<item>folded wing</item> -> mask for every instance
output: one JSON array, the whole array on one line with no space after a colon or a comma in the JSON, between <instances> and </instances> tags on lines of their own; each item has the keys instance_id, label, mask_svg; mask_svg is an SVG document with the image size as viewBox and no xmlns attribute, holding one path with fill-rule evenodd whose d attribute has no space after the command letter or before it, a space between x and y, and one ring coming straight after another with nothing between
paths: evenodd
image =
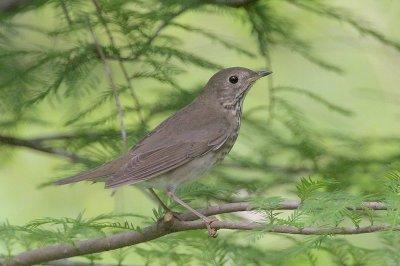
<instances>
[{"instance_id":1,"label":"folded wing","mask_svg":"<svg viewBox=\"0 0 400 266\"><path fill-rule=\"evenodd\" d=\"M106 180L106 188L112 188L127 184L133 184L142 181L147 180L160 175L178 167L221 146L226 138L225 134L221 134L211 139L198 142L187 142L179 143L158 148L148 152L140 154L134 154L128 155L130 158L128 162L116 173Z\"/></svg>"},{"instance_id":2,"label":"folded wing","mask_svg":"<svg viewBox=\"0 0 400 266\"><path fill-rule=\"evenodd\" d=\"M205 116L196 106L192 104L179 111L162 123L157 127L126 154L113 161L109 162L94 169L69 177L56 181L55 184L60 185L82 181L105 182L107 188L112 188L127 184L132 184L153 178L167 172L211 151L216 150L224 144L229 134L230 123L219 116Z\"/></svg>"}]
</instances>

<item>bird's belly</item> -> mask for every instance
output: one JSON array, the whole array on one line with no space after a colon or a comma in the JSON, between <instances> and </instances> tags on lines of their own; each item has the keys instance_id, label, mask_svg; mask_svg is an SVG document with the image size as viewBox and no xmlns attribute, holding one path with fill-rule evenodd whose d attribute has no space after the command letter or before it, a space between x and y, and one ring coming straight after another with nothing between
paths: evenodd
<instances>
[{"instance_id":1,"label":"bird's belly","mask_svg":"<svg viewBox=\"0 0 400 266\"><path fill-rule=\"evenodd\" d=\"M215 163L219 161L218 155L214 152L210 152L203 156L196 158L189 162L158 177L156 177L147 181L141 182L136 185L147 188L168 189L174 190L181 184L188 181L191 181L200 177L206 172L212 168Z\"/></svg>"}]
</instances>

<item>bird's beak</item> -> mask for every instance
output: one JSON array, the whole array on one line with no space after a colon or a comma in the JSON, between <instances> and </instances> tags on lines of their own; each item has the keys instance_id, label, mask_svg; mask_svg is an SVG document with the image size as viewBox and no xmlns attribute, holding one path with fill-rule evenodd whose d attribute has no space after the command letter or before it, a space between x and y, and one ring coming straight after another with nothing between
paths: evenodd
<instances>
[{"instance_id":1,"label":"bird's beak","mask_svg":"<svg viewBox=\"0 0 400 266\"><path fill-rule=\"evenodd\" d=\"M269 75L273 73L272 71L268 70L260 70L262 71L257 71L255 75L250 77L248 80L248 85L245 89L240 92L240 95L242 95L248 91L257 80L261 78Z\"/></svg>"},{"instance_id":2,"label":"bird's beak","mask_svg":"<svg viewBox=\"0 0 400 266\"><path fill-rule=\"evenodd\" d=\"M272 71L268 70L263 70L256 72L256 75L252 77L249 78L249 80L250 82L254 82L259 79L263 77L267 76L273 73Z\"/></svg>"},{"instance_id":3,"label":"bird's beak","mask_svg":"<svg viewBox=\"0 0 400 266\"><path fill-rule=\"evenodd\" d=\"M259 77L260 78L266 76L267 76L273 73L272 71L268 70L260 70L262 71L258 71L257 74Z\"/></svg>"}]
</instances>

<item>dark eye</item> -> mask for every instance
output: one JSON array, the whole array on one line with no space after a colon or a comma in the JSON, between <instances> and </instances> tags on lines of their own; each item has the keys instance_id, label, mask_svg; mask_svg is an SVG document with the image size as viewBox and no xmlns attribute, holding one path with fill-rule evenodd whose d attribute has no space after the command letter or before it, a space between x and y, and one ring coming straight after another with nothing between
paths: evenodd
<instances>
[{"instance_id":1,"label":"dark eye","mask_svg":"<svg viewBox=\"0 0 400 266\"><path fill-rule=\"evenodd\" d=\"M233 84L236 84L238 81L238 77L236 76L230 76L229 78L229 82Z\"/></svg>"}]
</instances>

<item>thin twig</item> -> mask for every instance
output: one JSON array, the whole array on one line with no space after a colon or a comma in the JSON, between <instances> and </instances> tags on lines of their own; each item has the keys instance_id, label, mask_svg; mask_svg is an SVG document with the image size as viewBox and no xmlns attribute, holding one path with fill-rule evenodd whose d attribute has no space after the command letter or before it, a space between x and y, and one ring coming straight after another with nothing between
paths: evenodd
<instances>
[{"instance_id":1,"label":"thin twig","mask_svg":"<svg viewBox=\"0 0 400 266\"><path fill-rule=\"evenodd\" d=\"M65 17L69 26L72 26L73 23L68 10L64 0L60 0L61 7Z\"/></svg>"},{"instance_id":2,"label":"thin twig","mask_svg":"<svg viewBox=\"0 0 400 266\"><path fill-rule=\"evenodd\" d=\"M40 142L52 141L67 140L84 138L89 139L97 140L100 138L107 137L111 137L115 135L119 134L119 130L113 130L107 130L85 131L78 131L74 132L58 133L46 134L34 137L29 140Z\"/></svg>"},{"instance_id":3,"label":"thin twig","mask_svg":"<svg viewBox=\"0 0 400 266\"><path fill-rule=\"evenodd\" d=\"M42 141L37 140L33 139L32 140L28 139L17 138L9 136L0 135L0 143L5 145L12 146L23 147L39 151L50 154L56 155L61 157L65 157L69 159L73 162L82 162L87 160L83 158L73 153L63 149L59 148L52 147L48 145L43 144Z\"/></svg>"},{"instance_id":4,"label":"thin twig","mask_svg":"<svg viewBox=\"0 0 400 266\"><path fill-rule=\"evenodd\" d=\"M143 126L145 126L145 122L143 117L141 105L137 95L134 89L132 84L132 80L129 77L129 75L123 61L119 55L117 55L117 58L118 62L123 74L126 81L137 111L139 119ZM97 14L105 30L111 45L114 47L117 47L113 36L109 27L108 26L107 22L103 16L103 11L101 7L99 2L96 0L92 0L97 12Z\"/></svg>"},{"instance_id":5,"label":"thin twig","mask_svg":"<svg viewBox=\"0 0 400 266\"><path fill-rule=\"evenodd\" d=\"M162 22L152 35L151 35L143 46L144 48L149 47L160 34L162 30L164 30L169 24L172 20L181 15L185 12L189 10L189 7L185 7L173 14L167 19L163 21ZM139 59L142 55L141 50L135 54L131 60L135 61L135 60Z\"/></svg>"},{"instance_id":6,"label":"thin twig","mask_svg":"<svg viewBox=\"0 0 400 266\"><path fill-rule=\"evenodd\" d=\"M111 67L98 40L89 20L88 19L88 24L89 30L91 34L96 47L96 49L103 63L104 69L105 74L108 80L110 86L113 92L116 105L118 111L118 115L120 122L120 128L123 145L126 149L127 145L127 135L124 120L124 109L121 103L119 95L118 89L115 83Z\"/></svg>"},{"instance_id":7,"label":"thin twig","mask_svg":"<svg viewBox=\"0 0 400 266\"><path fill-rule=\"evenodd\" d=\"M15 265L28 265L37 264L49 261L112 250L145 242L173 233L190 230L205 229L206 227L203 221L199 220L190 213L179 214L180 221L176 219L171 215L167 215L161 220L153 224L138 231L131 231L114 234L106 237L77 241L72 244L58 244L44 247L20 253L3 264L8 266ZM336 227L332 228L320 227L305 227L303 228L285 225L271 225L263 223L230 221L216 221L212 223L212 227L216 229L260 230L267 232L290 234L311 235L341 235L370 233L380 231L399 230L399 227L395 227L385 224L360 227ZM253 210L256 208L247 202L238 202L209 207L198 211L207 216ZM296 200L284 200L279 204L270 207L271 209L286 210L290 210L297 209L300 205L300 201ZM361 206L353 207L349 207L350 210L362 210L366 208L377 210L385 210L386 206L380 202L365 202Z\"/></svg>"},{"instance_id":8,"label":"thin twig","mask_svg":"<svg viewBox=\"0 0 400 266\"><path fill-rule=\"evenodd\" d=\"M70 133L59 133L44 135L35 137L30 140L35 141L41 142L48 141L67 140L80 138L84 137L96 139L100 137L107 135L101 132L72 132Z\"/></svg>"}]
</instances>

